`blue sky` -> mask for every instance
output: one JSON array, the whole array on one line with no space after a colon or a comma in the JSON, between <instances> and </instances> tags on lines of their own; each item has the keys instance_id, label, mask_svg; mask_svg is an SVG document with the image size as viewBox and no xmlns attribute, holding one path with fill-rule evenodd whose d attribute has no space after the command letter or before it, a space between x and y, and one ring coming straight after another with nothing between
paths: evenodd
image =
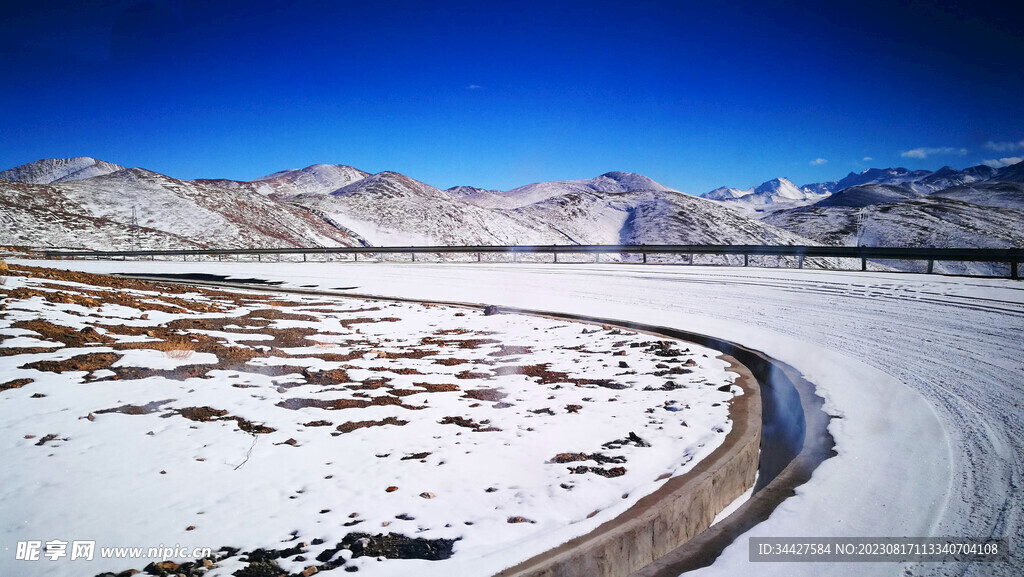
<instances>
[{"instance_id":1,"label":"blue sky","mask_svg":"<svg viewBox=\"0 0 1024 577\"><path fill-rule=\"evenodd\" d=\"M869 167L957 168L1024 157L1024 76L1019 72L1024 43L1018 17L1001 4L906 1L795 3L585 2L204 2L192 0L41 2L6 8L0 34L0 169L48 157L89 156L185 178L249 178L316 163L348 164L370 172L393 170L443 188L462 184L502 189L543 180L587 178L610 170L636 171L682 191L699 194L721 185L745 188L782 175L800 184L835 179Z\"/></svg>"}]
</instances>

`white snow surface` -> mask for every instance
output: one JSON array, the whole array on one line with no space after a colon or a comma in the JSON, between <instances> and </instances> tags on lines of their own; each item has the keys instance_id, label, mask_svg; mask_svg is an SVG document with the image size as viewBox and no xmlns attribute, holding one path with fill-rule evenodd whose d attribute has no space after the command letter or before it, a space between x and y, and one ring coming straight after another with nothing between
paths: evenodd
<instances>
[{"instance_id":1,"label":"white snow surface","mask_svg":"<svg viewBox=\"0 0 1024 577\"><path fill-rule=\"evenodd\" d=\"M98 547L178 545L189 547L289 548L291 539L325 542L307 547L307 561L278 560L286 571L301 572L316 555L352 532L395 533L423 539L457 539L454 556L446 561L350 559L344 564L368 575L489 575L586 532L615 517L670 477L686 473L721 444L729 430L728 402L740 389L718 390L736 379L714 350L672 340L673 354L652 354L649 335L585 324L512 314L485 316L481 312L404 303L299 296L264 303L237 304L220 313L150 313L117 304L94 308L33 298L10 301L0 324L1 334L24 333L13 322L39 319L74 328L91 325L145 327L182 319L240 317L260 309L284 312L271 328L316 328L307 346L284 348L287 354L253 359L251 370L215 369L203 376L180 379L161 375L113 380L113 370L51 372L22 365L42 360L63 360L90 352L121 355L109 368L134 367L163 370L218 362L209 352L118 349L103 344L0 356L0 382L29 377L35 382L0 392L5 409L0 424L5 465L0 472L0 575L94 574L142 567L152 560L120 559L15 561L14 543L29 540L95 540ZM260 373L259 365L305 366L315 372L345 368L347 377L327 386L296 373L275 376ZM614 387L592 383L537 382L519 369L539 364L573 378L605 381ZM295 401L360 403L378 397L402 402L358 407L282 406ZM201 422L177 413L193 406L228 411L226 418ZM265 334L232 332L233 322L214 334L263 346ZM337 433L333 425L383 419L405 420ZM30 278L8 277L4 287L53 291ZM234 416L277 430L253 435L235 427ZM206 574L226 577L243 566L236 555ZM365 345L374 349L343 362L317 355L342 354ZM612 477L569 469L580 466L625 469ZM663 362L687 369L669 376L655 374ZM453 417L475 421L480 430L442 420ZM651 446L618 442L634 432ZM94 288L62 281L65 293ZM148 343L110 329L120 342ZM555 462L555 455L581 453L585 457ZM429 385L460 386L454 391L429 391ZM179 297L206 303L217 300L188 294ZM501 398L467 397L472 391L491 393ZM425 356L401 358L412 349L431 353ZM466 372L486 375L493 369L495 377L457 377ZM662 391L667 377L682 387ZM288 319L299 312L317 320ZM609 464L594 459L594 453L613 459ZM481 339L476 348L456 344ZM389 378L387 389L372 381ZM304 424L326 419L331 426Z\"/></svg>"},{"instance_id":2,"label":"white snow surface","mask_svg":"<svg viewBox=\"0 0 1024 577\"><path fill-rule=\"evenodd\" d=\"M952 278L907 274L626 265L515 265L367 264L245 265L205 263L62 262L60 266L99 271L205 272L276 279L295 285L355 286L354 293L479 302L585 314L677 327L723 338L763 351L799 369L825 400L838 455L824 462L803 485L748 536L941 536L1006 537L1015 548L1024 542L1024 481L1021 476L1024 454L1024 285L1010 280ZM741 538L698 575L901 575L906 574L1021 575L1024 559L1017 554L1009 564L941 565L781 563L748 564L747 539Z\"/></svg>"}]
</instances>

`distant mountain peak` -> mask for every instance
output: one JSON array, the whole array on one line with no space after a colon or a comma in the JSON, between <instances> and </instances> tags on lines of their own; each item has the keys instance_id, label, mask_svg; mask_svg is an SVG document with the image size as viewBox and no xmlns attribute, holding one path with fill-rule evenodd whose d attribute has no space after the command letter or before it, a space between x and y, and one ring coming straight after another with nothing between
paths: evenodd
<instances>
[{"instance_id":1,"label":"distant mountain peak","mask_svg":"<svg viewBox=\"0 0 1024 577\"><path fill-rule=\"evenodd\" d=\"M112 173L124 169L125 167L89 157L74 157L61 159L55 158L43 159L22 165L0 172L0 179L5 180L30 184L50 184L85 179Z\"/></svg>"},{"instance_id":2,"label":"distant mountain peak","mask_svg":"<svg viewBox=\"0 0 1024 577\"><path fill-rule=\"evenodd\" d=\"M302 194L328 194L367 177L368 173L347 165L314 164L301 169L289 169L281 171L256 179L252 182L259 192L277 197L292 197Z\"/></svg>"}]
</instances>

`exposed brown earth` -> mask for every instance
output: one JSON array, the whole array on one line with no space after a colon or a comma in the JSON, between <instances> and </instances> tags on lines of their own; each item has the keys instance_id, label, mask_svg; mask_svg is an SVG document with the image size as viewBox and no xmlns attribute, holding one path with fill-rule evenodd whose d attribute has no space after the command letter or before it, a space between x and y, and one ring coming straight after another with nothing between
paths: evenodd
<instances>
[{"instance_id":1,"label":"exposed brown earth","mask_svg":"<svg viewBox=\"0 0 1024 577\"><path fill-rule=\"evenodd\" d=\"M392 417L388 417L381 420L351 421L342 424L337 427L338 433L348 433L358 429L372 427L382 426L387 425L402 426L408 423L408 421Z\"/></svg>"},{"instance_id":2,"label":"exposed brown earth","mask_svg":"<svg viewBox=\"0 0 1024 577\"><path fill-rule=\"evenodd\" d=\"M27 378L22 379L17 379L5 382L0 384L0 391L2 391L19 388L34 381Z\"/></svg>"}]
</instances>

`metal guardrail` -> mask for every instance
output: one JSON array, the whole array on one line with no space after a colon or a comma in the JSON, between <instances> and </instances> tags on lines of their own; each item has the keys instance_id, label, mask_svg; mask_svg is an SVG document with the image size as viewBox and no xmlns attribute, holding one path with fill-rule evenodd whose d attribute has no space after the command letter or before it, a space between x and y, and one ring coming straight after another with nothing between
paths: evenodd
<instances>
[{"instance_id":1,"label":"metal guardrail","mask_svg":"<svg viewBox=\"0 0 1024 577\"><path fill-rule=\"evenodd\" d=\"M552 254L556 263L560 254L594 254L596 259L601 254L640 254L646 263L648 255L666 254L679 255L694 255L735 255L744 257L744 266L748 265L750 256L765 256L796 257L801 269L806 257L841 258L861 259L861 270L867 270L867 260L919 260L928 262L927 272L931 274L935 261L986 262L1001 262L1010 264L1010 278L1018 279L1018 263L1024 260L1024 248L991 249L987 248L865 247L810 246L804 245L513 245L503 246L482 245L476 246L326 247L269 248L255 249L196 249L117 251L68 251L40 250L47 259L83 259L171 256L200 256L255 255L259 258L265 255L302 255L304 261L308 255L352 255L355 261L360 254L411 254L414 261L417 254L476 254L479 261L482 254L512 254L515 261L519 254Z\"/></svg>"}]
</instances>

